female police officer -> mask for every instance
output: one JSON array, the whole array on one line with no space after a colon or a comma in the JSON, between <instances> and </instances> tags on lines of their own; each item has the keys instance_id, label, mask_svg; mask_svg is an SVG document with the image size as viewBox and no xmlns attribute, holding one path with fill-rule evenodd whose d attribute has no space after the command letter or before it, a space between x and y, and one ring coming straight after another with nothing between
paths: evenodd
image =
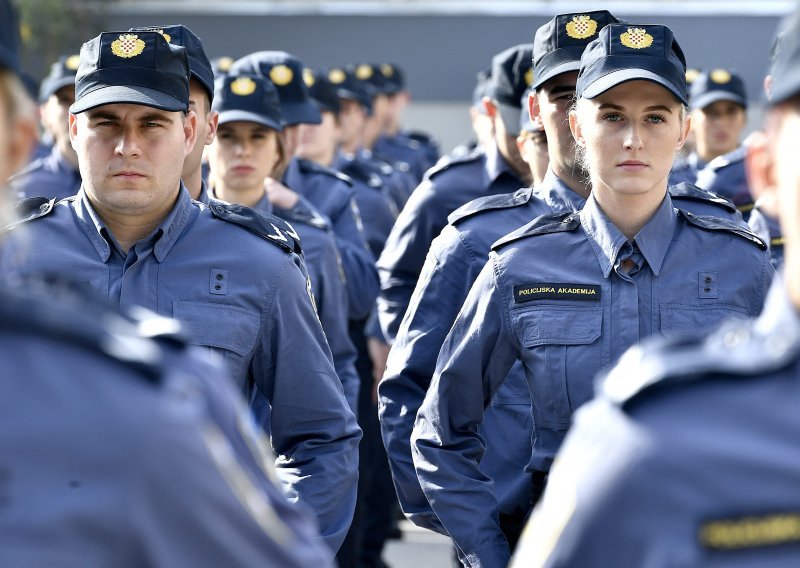
<instances>
[{"instance_id":1,"label":"female police officer","mask_svg":"<svg viewBox=\"0 0 800 568\"><path fill-rule=\"evenodd\" d=\"M417 417L412 442L415 466L424 491L445 529L456 518L470 518L483 527L479 541L455 541L470 566L506 566L510 551L499 528L496 502L487 479L478 468L483 443L475 431L484 409L516 358L522 361L531 394L535 428L530 466L535 481L545 477L576 408L592 397L592 380L598 371L611 365L627 347L650 335L690 335L709 330L726 317L758 313L772 272L763 242L739 225L719 218L696 216L674 207L666 189L669 170L687 135L685 59L669 28L610 24L584 51L576 88L577 104L569 124L583 152L593 191L580 213L541 217L495 243L489 261L475 283L441 351L434 380Z\"/></svg>"}]
</instances>

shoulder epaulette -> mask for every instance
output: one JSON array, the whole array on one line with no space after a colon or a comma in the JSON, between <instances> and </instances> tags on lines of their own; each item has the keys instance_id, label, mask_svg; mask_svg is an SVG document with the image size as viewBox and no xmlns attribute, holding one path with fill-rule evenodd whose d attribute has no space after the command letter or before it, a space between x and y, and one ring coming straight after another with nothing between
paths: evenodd
<instances>
[{"instance_id":1,"label":"shoulder epaulette","mask_svg":"<svg viewBox=\"0 0 800 568\"><path fill-rule=\"evenodd\" d=\"M290 210L282 209L275 209L276 216L287 221L311 226L324 231L329 232L331 228L325 218L315 210L299 205Z\"/></svg>"},{"instance_id":2,"label":"shoulder epaulette","mask_svg":"<svg viewBox=\"0 0 800 568\"><path fill-rule=\"evenodd\" d=\"M643 393L658 387L676 386L718 376L753 377L780 370L793 363L797 357L797 348L778 350L769 348L776 338L772 335L757 333L750 319L735 319L727 322L709 336L691 339L681 338L652 338L643 344L629 349L610 372L599 380L598 393L621 407Z\"/></svg>"},{"instance_id":3,"label":"shoulder epaulette","mask_svg":"<svg viewBox=\"0 0 800 568\"><path fill-rule=\"evenodd\" d=\"M746 158L746 149L743 145L731 151L715 158L708 163L706 167L715 170L717 170L743 160Z\"/></svg>"},{"instance_id":4,"label":"shoulder epaulette","mask_svg":"<svg viewBox=\"0 0 800 568\"><path fill-rule=\"evenodd\" d=\"M383 182L379 175L375 173L358 160L349 160L341 169L341 173L374 189L379 189L383 188Z\"/></svg>"},{"instance_id":5,"label":"shoulder epaulette","mask_svg":"<svg viewBox=\"0 0 800 568\"><path fill-rule=\"evenodd\" d=\"M33 197L16 201L11 208L12 212L11 217L15 220L2 229L2 233L8 232L23 223L29 222L46 216L53 212L56 200L44 197Z\"/></svg>"},{"instance_id":6,"label":"shoulder epaulette","mask_svg":"<svg viewBox=\"0 0 800 568\"><path fill-rule=\"evenodd\" d=\"M257 212L250 208L236 204L230 204L215 200L210 200L207 207L215 217L227 222L238 225L259 236L286 252L301 253L299 241L296 237L296 233L290 224L275 216Z\"/></svg>"},{"instance_id":7,"label":"shoulder epaulette","mask_svg":"<svg viewBox=\"0 0 800 568\"><path fill-rule=\"evenodd\" d=\"M473 200L463 205L457 209L448 216L448 223L455 225L464 220L484 211L513 208L528 203L532 195L532 188L522 188L512 193L483 196Z\"/></svg>"},{"instance_id":8,"label":"shoulder epaulette","mask_svg":"<svg viewBox=\"0 0 800 568\"><path fill-rule=\"evenodd\" d=\"M352 186L352 180L346 175L340 172L317 163L310 160L298 158L297 160L300 170L305 173L311 172L324 174L344 182L349 186Z\"/></svg>"},{"instance_id":9,"label":"shoulder epaulette","mask_svg":"<svg viewBox=\"0 0 800 568\"><path fill-rule=\"evenodd\" d=\"M756 245L763 250L767 250L767 246L765 242L754 233L748 229L728 219L717 217L696 215L682 209L677 209L678 213L692 225L707 231L716 231L725 232L741 238Z\"/></svg>"},{"instance_id":10,"label":"shoulder epaulette","mask_svg":"<svg viewBox=\"0 0 800 568\"><path fill-rule=\"evenodd\" d=\"M709 203L716 205L726 210L731 213L736 213L736 206L729 200L717 194L707 191L687 182L682 182L669 188L669 193L672 198L680 198Z\"/></svg>"},{"instance_id":11,"label":"shoulder epaulette","mask_svg":"<svg viewBox=\"0 0 800 568\"><path fill-rule=\"evenodd\" d=\"M43 167L45 155L32 161L9 178L9 182L13 183L13 182L17 181L27 175Z\"/></svg>"},{"instance_id":12,"label":"shoulder epaulette","mask_svg":"<svg viewBox=\"0 0 800 568\"><path fill-rule=\"evenodd\" d=\"M413 130L408 132L407 130L406 135L411 139L426 145L438 145L434 137L427 133L420 131Z\"/></svg>"},{"instance_id":13,"label":"shoulder epaulette","mask_svg":"<svg viewBox=\"0 0 800 568\"><path fill-rule=\"evenodd\" d=\"M432 178L455 166L471 163L475 162L484 158L485 154L483 150L479 148L476 148L466 154L462 155L450 155L442 157L439 162L426 172L425 177Z\"/></svg>"},{"instance_id":14,"label":"shoulder epaulette","mask_svg":"<svg viewBox=\"0 0 800 568\"><path fill-rule=\"evenodd\" d=\"M562 232L572 232L580 226L579 212L571 212L569 213L543 215L539 217L522 227L496 241L492 246L492 250L496 250L505 245L520 239L532 236Z\"/></svg>"}]
</instances>

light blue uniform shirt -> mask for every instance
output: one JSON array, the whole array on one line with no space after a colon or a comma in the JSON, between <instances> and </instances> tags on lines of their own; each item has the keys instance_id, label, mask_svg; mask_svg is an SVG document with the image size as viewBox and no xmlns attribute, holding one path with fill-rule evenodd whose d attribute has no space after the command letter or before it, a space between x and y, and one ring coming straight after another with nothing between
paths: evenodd
<instances>
[{"instance_id":1,"label":"light blue uniform shirt","mask_svg":"<svg viewBox=\"0 0 800 568\"><path fill-rule=\"evenodd\" d=\"M601 370L610 367L628 347L651 335L694 335L711 330L728 316L758 314L773 271L763 242L734 222L712 217L698 217L675 208L668 195L631 243L609 220L591 196L581 212L564 216L542 217L496 243L489 260L473 286L441 350L431 386L418 414L412 437L413 458L420 483L434 511L467 560L480 567L505 566L511 553L498 525L498 507L490 479L477 466L484 445L477 431L489 403L515 361L521 360L528 381L536 430L529 470L547 472L569 426L573 411L592 397L592 379Z\"/></svg>"}]
</instances>

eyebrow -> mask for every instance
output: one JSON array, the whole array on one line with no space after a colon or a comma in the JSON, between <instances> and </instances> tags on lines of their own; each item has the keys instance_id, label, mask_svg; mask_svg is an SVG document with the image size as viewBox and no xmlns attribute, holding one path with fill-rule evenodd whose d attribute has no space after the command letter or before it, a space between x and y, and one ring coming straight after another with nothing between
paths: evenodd
<instances>
[{"instance_id":1,"label":"eyebrow","mask_svg":"<svg viewBox=\"0 0 800 568\"><path fill-rule=\"evenodd\" d=\"M668 106L664 105L651 105L644 109L645 112L660 111L664 111L670 113L674 112ZM610 103L604 103L597 107L601 110L607 109L623 111L624 107Z\"/></svg>"},{"instance_id":2,"label":"eyebrow","mask_svg":"<svg viewBox=\"0 0 800 568\"><path fill-rule=\"evenodd\" d=\"M561 85L552 88L549 92L550 95L556 95L564 93L574 93L576 89L576 86L565 85Z\"/></svg>"},{"instance_id":3,"label":"eyebrow","mask_svg":"<svg viewBox=\"0 0 800 568\"><path fill-rule=\"evenodd\" d=\"M88 111L87 114L89 120L119 120L120 118L118 114L110 111ZM172 123L174 122L172 118L162 113L155 112L144 115L137 119L141 122L146 122L159 121L168 123Z\"/></svg>"}]
</instances>

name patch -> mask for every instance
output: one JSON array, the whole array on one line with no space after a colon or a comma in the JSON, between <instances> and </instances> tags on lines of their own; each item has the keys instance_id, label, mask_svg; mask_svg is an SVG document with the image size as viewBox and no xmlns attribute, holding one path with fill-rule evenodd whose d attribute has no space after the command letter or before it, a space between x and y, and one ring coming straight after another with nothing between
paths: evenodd
<instances>
[{"instance_id":1,"label":"name patch","mask_svg":"<svg viewBox=\"0 0 800 568\"><path fill-rule=\"evenodd\" d=\"M726 551L768 547L800 542L800 514L792 512L767 515L728 519L719 519L711 520L701 525L698 534L698 540L704 548L712 550Z\"/></svg>"},{"instance_id":2,"label":"name patch","mask_svg":"<svg viewBox=\"0 0 800 568\"><path fill-rule=\"evenodd\" d=\"M531 283L533 284L518 285L513 287L515 303L522 303L535 300L568 300L591 301L600 301L601 297L601 287L597 285L581 284L553 283Z\"/></svg>"}]
</instances>

